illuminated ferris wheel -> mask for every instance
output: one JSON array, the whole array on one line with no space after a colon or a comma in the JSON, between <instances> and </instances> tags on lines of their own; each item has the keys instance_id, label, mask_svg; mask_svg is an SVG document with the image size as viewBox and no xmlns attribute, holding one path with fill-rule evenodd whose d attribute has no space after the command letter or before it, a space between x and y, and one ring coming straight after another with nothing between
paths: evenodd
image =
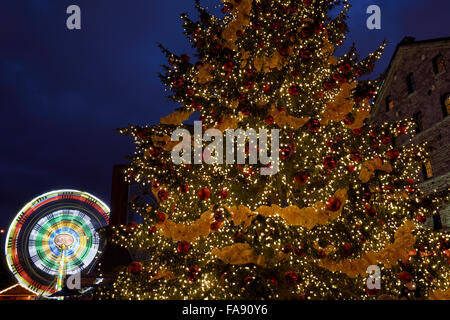
<instances>
[{"instance_id":1,"label":"illuminated ferris wheel","mask_svg":"<svg viewBox=\"0 0 450 320\"><path fill-rule=\"evenodd\" d=\"M96 230L107 225L109 221L109 208L101 201L88 193L75 190L59 190L46 193L34 199L24 206L14 219L9 229L5 243L6 257L9 268L20 283L33 292L47 297L61 290L66 276L90 271L101 253L105 243Z\"/></svg>"}]
</instances>

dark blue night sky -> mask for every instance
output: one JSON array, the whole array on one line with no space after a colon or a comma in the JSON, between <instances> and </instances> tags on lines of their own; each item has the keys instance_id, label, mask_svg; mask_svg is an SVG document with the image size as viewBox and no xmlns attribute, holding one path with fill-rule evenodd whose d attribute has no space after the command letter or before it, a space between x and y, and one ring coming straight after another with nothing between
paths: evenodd
<instances>
[{"instance_id":1,"label":"dark blue night sky","mask_svg":"<svg viewBox=\"0 0 450 320\"><path fill-rule=\"evenodd\" d=\"M109 204L112 165L125 162L125 157L133 152L133 145L130 139L119 134L114 129L133 124L156 124L161 117L171 112L176 106L167 99L157 74L165 60L156 43L161 43L178 54L192 51L182 32L180 13L195 14L193 7L194 0L174 0L166 1L144 0L2 0L0 6L0 106L1 116L0 139L0 227L6 228L15 215L27 201L42 193L59 188L74 188L90 192ZM450 0L351 0L349 27L351 31L346 46L355 41L362 57L376 49L383 39L388 40L388 46L382 59L375 70L374 77L383 72L389 62L396 45L405 36L412 36L420 40L450 36L449 14ZM382 9L382 30L372 32L366 28L366 7L377 3ZM80 5L82 12L82 31L69 31L66 27L66 8L72 4ZM216 5L218 0L202 0L203 5Z\"/></svg>"}]
</instances>

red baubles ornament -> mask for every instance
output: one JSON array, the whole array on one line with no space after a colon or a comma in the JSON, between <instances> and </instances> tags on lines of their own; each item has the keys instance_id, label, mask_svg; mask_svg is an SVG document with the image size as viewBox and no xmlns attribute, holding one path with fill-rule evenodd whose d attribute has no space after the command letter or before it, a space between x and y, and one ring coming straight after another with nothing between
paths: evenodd
<instances>
[{"instance_id":1,"label":"red baubles ornament","mask_svg":"<svg viewBox=\"0 0 450 320\"><path fill-rule=\"evenodd\" d=\"M235 66L235 63L232 61L228 61L224 63L223 68L224 70L229 72L232 71Z\"/></svg>"},{"instance_id":2,"label":"red baubles ornament","mask_svg":"<svg viewBox=\"0 0 450 320\"><path fill-rule=\"evenodd\" d=\"M129 269L130 273L134 274L134 275L139 273L141 272L143 268L141 263L139 262L134 261L129 265Z\"/></svg>"},{"instance_id":3,"label":"red baubles ornament","mask_svg":"<svg viewBox=\"0 0 450 320\"><path fill-rule=\"evenodd\" d=\"M246 84L245 86L247 90L250 90L254 88L254 81L250 80L247 80Z\"/></svg>"},{"instance_id":4,"label":"red baubles ornament","mask_svg":"<svg viewBox=\"0 0 450 320\"><path fill-rule=\"evenodd\" d=\"M190 246L189 242L185 241L179 241L177 245L177 252L181 254L185 254L189 251L190 247Z\"/></svg>"},{"instance_id":5,"label":"red baubles ornament","mask_svg":"<svg viewBox=\"0 0 450 320\"><path fill-rule=\"evenodd\" d=\"M374 208L370 207L369 207L367 208L366 209L366 214L371 217L374 217L376 214L376 210Z\"/></svg>"},{"instance_id":6,"label":"red baubles ornament","mask_svg":"<svg viewBox=\"0 0 450 320\"><path fill-rule=\"evenodd\" d=\"M326 91L330 91L334 89L335 87L335 81L333 80L328 80L330 81L326 81L323 85L323 87Z\"/></svg>"},{"instance_id":7,"label":"red baubles ornament","mask_svg":"<svg viewBox=\"0 0 450 320\"><path fill-rule=\"evenodd\" d=\"M337 165L335 157L332 155L327 155L323 160L323 164L325 168L329 170L333 170Z\"/></svg>"},{"instance_id":8,"label":"red baubles ornament","mask_svg":"<svg viewBox=\"0 0 450 320\"><path fill-rule=\"evenodd\" d=\"M293 148L290 146L285 146L280 149L280 157L283 159L287 159L291 157L293 153Z\"/></svg>"},{"instance_id":9,"label":"red baubles ornament","mask_svg":"<svg viewBox=\"0 0 450 320\"><path fill-rule=\"evenodd\" d=\"M289 87L288 91L290 95L294 96L298 96L299 92L299 89L297 85L293 85Z\"/></svg>"},{"instance_id":10,"label":"red baubles ornament","mask_svg":"<svg viewBox=\"0 0 450 320\"><path fill-rule=\"evenodd\" d=\"M272 23L272 28L276 30L280 29L281 25L282 25L281 22L282 21L275 21L273 22Z\"/></svg>"},{"instance_id":11,"label":"red baubles ornament","mask_svg":"<svg viewBox=\"0 0 450 320\"><path fill-rule=\"evenodd\" d=\"M302 185L307 183L309 179L308 173L303 170L299 170L294 177L295 184L296 183Z\"/></svg>"},{"instance_id":12,"label":"red baubles ornament","mask_svg":"<svg viewBox=\"0 0 450 320\"><path fill-rule=\"evenodd\" d=\"M259 21L257 21L253 23L252 26L255 30L260 30L262 27L262 23Z\"/></svg>"},{"instance_id":13,"label":"red baubles ornament","mask_svg":"<svg viewBox=\"0 0 450 320\"><path fill-rule=\"evenodd\" d=\"M244 104L240 106L239 110L242 114L243 115L247 116L250 115L251 111L249 106L246 104Z\"/></svg>"},{"instance_id":14,"label":"red baubles ornament","mask_svg":"<svg viewBox=\"0 0 450 320\"><path fill-rule=\"evenodd\" d=\"M266 124L268 125L272 125L274 123L274 119L273 116L269 115L267 115L265 119Z\"/></svg>"},{"instance_id":15,"label":"red baubles ornament","mask_svg":"<svg viewBox=\"0 0 450 320\"><path fill-rule=\"evenodd\" d=\"M358 150L355 150L351 151L351 156L350 158L352 161L359 162L362 160L362 157L359 151Z\"/></svg>"},{"instance_id":16,"label":"red baubles ornament","mask_svg":"<svg viewBox=\"0 0 450 320\"><path fill-rule=\"evenodd\" d=\"M382 140L382 143L385 144L390 144L392 142L392 138L387 136L388 137L384 137Z\"/></svg>"},{"instance_id":17,"label":"red baubles ornament","mask_svg":"<svg viewBox=\"0 0 450 320\"><path fill-rule=\"evenodd\" d=\"M292 285L296 285L298 281L298 273L294 271L289 271L285 273L285 279L287 284Z\"/></svg>"},{"instance_id":18,"label":"red baubles ornament","mask_svg":"<svg viewBox=\"0 0 450 320\"><path fill-rule=\"evenodd\" d=\"M345 256L349 256L351 253L351 244L349 243L345 243L342 245L342 249L343 251Z\"/></svg>"},{"instance_id":19,"label":"red baubles ornament","mask_svg":"<svg viewBox=\"0 0 450 320\"><path fill-rule=\"evenodd\" d=\"M286 246L282 248L282 252L285 254L287 254L291 252L292 250L292 246L290 245L286 245Z\"/></svg>"},{"instance_id":20,"label":"red baubles ornament","mask_svg":"<svg viewBox=\"0 0 450 320\"><path fill-rule=\"evenodd\" d=\"M193 267L189 267L187 273L187 277L189 281L194 282L198 280L198 274L199 268L196 266L191 266Z\"/></svg>"},{"instance_id":21,"label":"red baubles ornament","mask_svg":"<svg viewBox=\"0 0 450 320\"><path fill-rule=\"evenodd\" d=\"M421 223L425 223L427 219L428 218L424 215L420 214L419 216L418 214L417 220Z\"/></svg>"},{"instance_id":22,"label":"red baubles ornament","mask_svg":"<svg viewBox=\"0 0 450 320\"><path fill-rule=\"evenodd\" d=\"M339 210L341 206L342 203L341 202L338 198L333 197L329 199L327 203L327 209L334 212Z\"/></svg>"},{"instance_id":23,"label":"red baubles ornament","mask_svg":"<svg viewBox=\"0 0 450 320\"><path fill-rule=\"evenodd\" d=\"M182 54L180 57L181 61L184 62L189 62L190 60L190 56L187 54Z\"/></svg>"},{"instance_id":24,"label":"red baubles ornament","mask_svg":"<svg viewBox=\"0 0 450 320\"><path fill-rule=\"evenodd\" d=\"M403 282L408 282L412 281L412 277L410 273L406 271L403 271L398 274L398 278Z\"/></svg>"},{"instance_id":25,"label":"red baubles ornament","mask_svg":"<svg viewBox=\"0 0 450 320\"><path fill-rule=\"evenodd\" d=\"M154 147L150 148L150 155L153 157L157 157L162 153L162 149L158 147Z\"/></svg>"},{"instance_id":26,"label":"red baubles ornament","mask_svg":"<svg viewBox=\"0 0 450 320\"><path fill-rule=\"evenodd\" d=\"M184 185L181 185L179 189L181 193L185 193L189 191L189 186L186 184L182 184Z\"/></svg>"},{"instance_id":27,"label":"red baubles ornament","mask_svg":"<svg viewBox=\"0 0 450 320\"><path fill-rule=\"evenodd\" d=\"M362 134L363 130L363 128L359 128L357 129L353 129L352 132L353 134L358 136Z\"/></svg>"},{"instance_id":28,"label":"red baubles ornament","mask_svg":"<svg viewBox=\"0 0 450 320\"><path fill-rule=\"evenodd\" d=\"M288 55L288 47L283 45L284 46L279 46L278 51L280 55L284 57Z\"/></svg>"},{"instance_id":29,"label":"red baubles ornament","mask_svg":"<svg viewBox=\"0 0 450 320\"><path fill-rule=\"evenodd\" d=\"M314 119L312 118L307 122L307 126L310 131L313 132L318 132L320 128L321 125L319 120L318 119Z\"/></svg>"},{"instance_id":30,"label":"red baubles ornament","mask_svg":"<svg viewBox=\"0 0 450 320\"><path fill-rule=\"evenodd\" d=\"M399 135L406 134L407 127L405 126L398 126L396 132L397 130L397 135Z\"/></svg>"},{"instance_id":31,"label":"red baubles ornament","mask_svg":"<svg viewBox=\"0 0 450 320\"><path fill-rule=\"evenodd\" d=\"M166 219L166 217L164 213L163 212L159 212L158 211L157 216L158 223L163 223Z\"/></svg>"},{"instance_id":32,"label":"red baubles ornament","mask_svg":"<svg viewBox=\"0 0 450 320\"><path fill-rule=\"evenodd\" d=\"M234 237L234 239L233 239L235 243L241 243L245 242L245 235L241 232L237 232Z\"/></svg>"},{"instance_id":33,"label":"red baubles ornament","mask_svg":"<svg viewBox=\"0 0 450 320\"><path fill-rule=\"evenodd\" d=\"M223 199L226 199L228 196L228 191L224 189L225 190L220 191L219 193L219 197Z\"/></svg>"},{"instance_id":34,"label":"red baubles ornament","mask_svg":"<svg viewBox=\"0 0 450 320\"><path fill-rule=\"evenodd\" d=\"M223 209L220 209L216 210L216 211L214 215L214 219L218 222L220 222L224 221L223 216Z\"/></svg>"},{"instance_id":35,"label":"red baubles ornament","mask_svg":"<svg viewBox=\"0 0 450 320\"><path fill-rule=\"evenodd\" d=\"M198 195L200 199L200 200L205 201L209 199L210 197L210 191L209 189L205 187L206 188L202 188L198 191Z\"/></svg>"},{"instance_id":36,"label":"red baubles ornament","mask_svg":"<svg viewBox=\"0 0 450 320\"><path fill-rule=\"evenodd\" d=\"M310 6L313 2L313 0L303 0L303 4L306 6Z\"/></svg>"},{"instance_id":37,"label":"red baubles ornament","mask_svg":"<svg viewBox=\"0 0 450 320\"><path fill-rule=\"evenodd\" d=\"M351 67L352 68L350 63L346 62L343 63L339 65L339 70L343 73L347 73L351 71Z\"/></svg>"},{"instance_id":38,"label":"red baubles ornament","mask_svg":"<svg viewBox=\"0 0 450 320\"><path fill-rule=\"evenodd\" d=\"M184 82L183 78L182 77L178 77L173 80L173 84L175 87L179 87L183 86Z\"/></svg>"},{"instance_id":39,"label":"red baubles ornament","mask_svg":"<svg viewBox=\"0 0 450 320\"><path fill-rule=\"evenodd\" d=\"M305 48L301 48L303 49L300 49L299 54L302 59L309 59L311 56L311 51Z\"/></svg>"},{"instance_id":40,"label":"red baubles ornament","mask_svg":"<svg viewBox=\"0 0 450 320\"><path fill-rule=\"evenodd\" d=\"M136 230L136 229L138 226L136 222L131 222L126 225L126 232L129 234L133 234Z\"/></svg>"},{"instance_id":41,"label":"red baubles ornament","mask_svg":"<svg viewBox=\"0 0 450 320\"><path fill-rule=\"evenodd\" d=\"M148 231L149 235L152 235L156 233L157 231L157 230L156 226L151 226Z\"/></svg>"},{"instance_id":42,"label":"red baubles ornament","mask_svg":"<svg viewBox=\"0 0 450 320\"><path fill-rule=\"evenodd\" d=\"M311 36L313 32L313 30L310 26L306 26L301 29L300 34L303 39L307 38Z\"/></svg>"},{"instance_id":43,"label":"red baubles ornament","mask_svg":"<svg viewBox=\"0 0 450 320\"><path fill-rule=\"evenodd\" d=\"M299 247L296 247L294 251L295 255L299 256L297 257L302 257L306 255L306 253L304 249L298 246Z\"/></svg>"},{"instance_id":44,"label":"red baubles ornament","mask_svg":"<svg viewBox=\"0 0 450 320\"><path fill-rule=\"evenodd\" d=\"M214 223L213 221L210 225L210 229L214 231L218 231L220 227L220 225L216 220Z\"/></svg>"},{"instance_id":45,"label":"red baubles ornament","mask_svg":"<svg viewBox=\"0 0 450 320\"><path fill-rule=\"evenodd\" d=\"M271 89L271 88L270 84L266 84L262 89L265 94L269 94Z\"/></svg>"},{"instance_id":46,"label":"red baubles ornament","mask_svg":"<svg viewBox=\"0 0 450 320\"><path fill-rule=\"evenodd\" d=\"M157 195L160 201L165 201L169 198L169 194L167 190L160 190Z\"/></svg>"},{"instance_id":47,"label":"red baubles ornament","mask_svg":"<svg viewBox=\"0 0 450 320\"><path fill-rule=\"evenodd\" d=\"M196 110L198 111L202 109L202 105L201 102L194 100L191 103L191 107L192 107Z\"/></svg>"},{"instance_id":48,"label":"red baubles ornament","mask_svg":"<svg viewBox=\"0 0 450 320\"><path fill-rule=\"evenodd\" d=\"M247 69L245 72L246 76L251 77L254 75L255 71L252 69Z\"/></svg>"},{"instance_id":49,"label":"red baubles ornament","mask_svg":"<svg viewBox=\"0 0 450 320\"><path fill-rule=\"evenodd\" d=\"M392 149L388 151L387 155L390 160L396 160L399 156L399 151L395 149Z\"/></svg>"}]
</instances>

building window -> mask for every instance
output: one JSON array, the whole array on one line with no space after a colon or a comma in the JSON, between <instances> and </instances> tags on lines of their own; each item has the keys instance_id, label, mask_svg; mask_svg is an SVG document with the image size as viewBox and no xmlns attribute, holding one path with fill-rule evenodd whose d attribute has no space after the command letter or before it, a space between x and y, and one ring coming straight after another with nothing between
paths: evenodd
<instances>
[{"instance_id":1,"label":"building window","mask_svg":"<svg viewBox=\"0 0 450 320\"><path fill-rule=\"evenodd\" d=\"M422 132L423 130L422 119L423 117L421 112L418 112L414 114L414 120L416 124L415 132L418 133Z\"/></svg>"},{"instance_id":2,"label":"building window","mask_svg":"<svg viewBox=\"0 0 450 320\"><path fill-rule=\"evenodd\" d=\"M394 102L392 98L392 96L388 96L386 99L386 111L389 111L393 109L394 107Z\"/></svg>"},{"instance_id":3,"label":"building window","mask_svg":"<svg viewBox=\"0 0 450 320\"><path fill-rule=\"evenodd\" d=\"M446 116L450 115L450 93L447 93L443 98L443 110L444 116Z\"/></svg>"},{"instance_id":4,"label":"building window","mask_svg":"<svg viewBox=\"0 0 450 320\"><path fill-rule=\"evenodd\" d=\"M431 163L431 161L427 161L423 166L424 175L424 179L427 180L431 179L433 176L432 168Z\"/></svg>"},{"instance_id":5,"label":"building window","mask_svg":"<svg viewBox=\"0 0 450 320\"><path fill-rule=\"evenodd\" d=\"M443 56L441 55L439 55L433 59L433 65L435 74L439 74L444 72L446 71L445 60Z\"/></svg>"},{"instance_id":6,"label":"building window","mask_svg":"<svg viewBox=\"0 0 450 320\"><path fill-rule=\"evenodd\" d=\"M406 79L408 91L409 95L410 94L416 91L416 85L413 72L412 74L411 72L407 77Z\"/></svg>"}]
</instances>

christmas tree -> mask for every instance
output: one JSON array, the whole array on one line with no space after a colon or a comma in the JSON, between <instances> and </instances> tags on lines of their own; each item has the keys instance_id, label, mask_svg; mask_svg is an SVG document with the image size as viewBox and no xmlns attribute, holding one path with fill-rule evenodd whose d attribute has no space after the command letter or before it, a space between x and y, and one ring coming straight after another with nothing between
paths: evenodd
<instances>
[{"instance_id":1,"label":"christmas tree","mask_svg":"<svg viewBox=\"0 0 450 320\"><path fill-rule=\"evenodd\" d=\"M130 207L142 216L143 223L111 228L109 236L112 242L151 254L151 259L134 262L120 272L113 288L99 292L101 298L126 299L375 299L381 295L411 298L448 298L450 293L449 235L425 228L424 222L438 212L439 205L448 200L448 193L425 196L417 187L421 165L428 156L427 144L395 146L396 136L414 134L414 120L371 126L367 121L379 84L379 80L360 80L363 76L371 73L383 50L384 43L366 58L360 59L353 45L342 57L335 57L335 50L343 44L348 29L346 22L349 5L347 1L327 0L228 0L221 5L223 15L218 19L196 1L200 21L194 21L183 14L185 34L196 51L195 58L185 54L177 55L160 46L169 60L161 79L171 92L170 98L181 106L175 112L161 119L160 125L144 127L131 126L120 131L135 138L136 150L127 172L128 181L141 184L155 195L155 203L134 202ZM185 157L197 152L202 162L174 164L173 151L179 151L180 141L171 141L174 131L181 128L192 133L192 126L185 122L199 116L203 130L216 129L223 134L236 129L278 133L279 146L269 139L273 155L279 156L277 169L268 174L275 164L253 161L259 145L249 137L240 140L232 148L244 147L244 160L231 164L221 161L222 153L202 142L204 152L199 154L193 143L182 151Z\"/></svg>"}]
</instances>

